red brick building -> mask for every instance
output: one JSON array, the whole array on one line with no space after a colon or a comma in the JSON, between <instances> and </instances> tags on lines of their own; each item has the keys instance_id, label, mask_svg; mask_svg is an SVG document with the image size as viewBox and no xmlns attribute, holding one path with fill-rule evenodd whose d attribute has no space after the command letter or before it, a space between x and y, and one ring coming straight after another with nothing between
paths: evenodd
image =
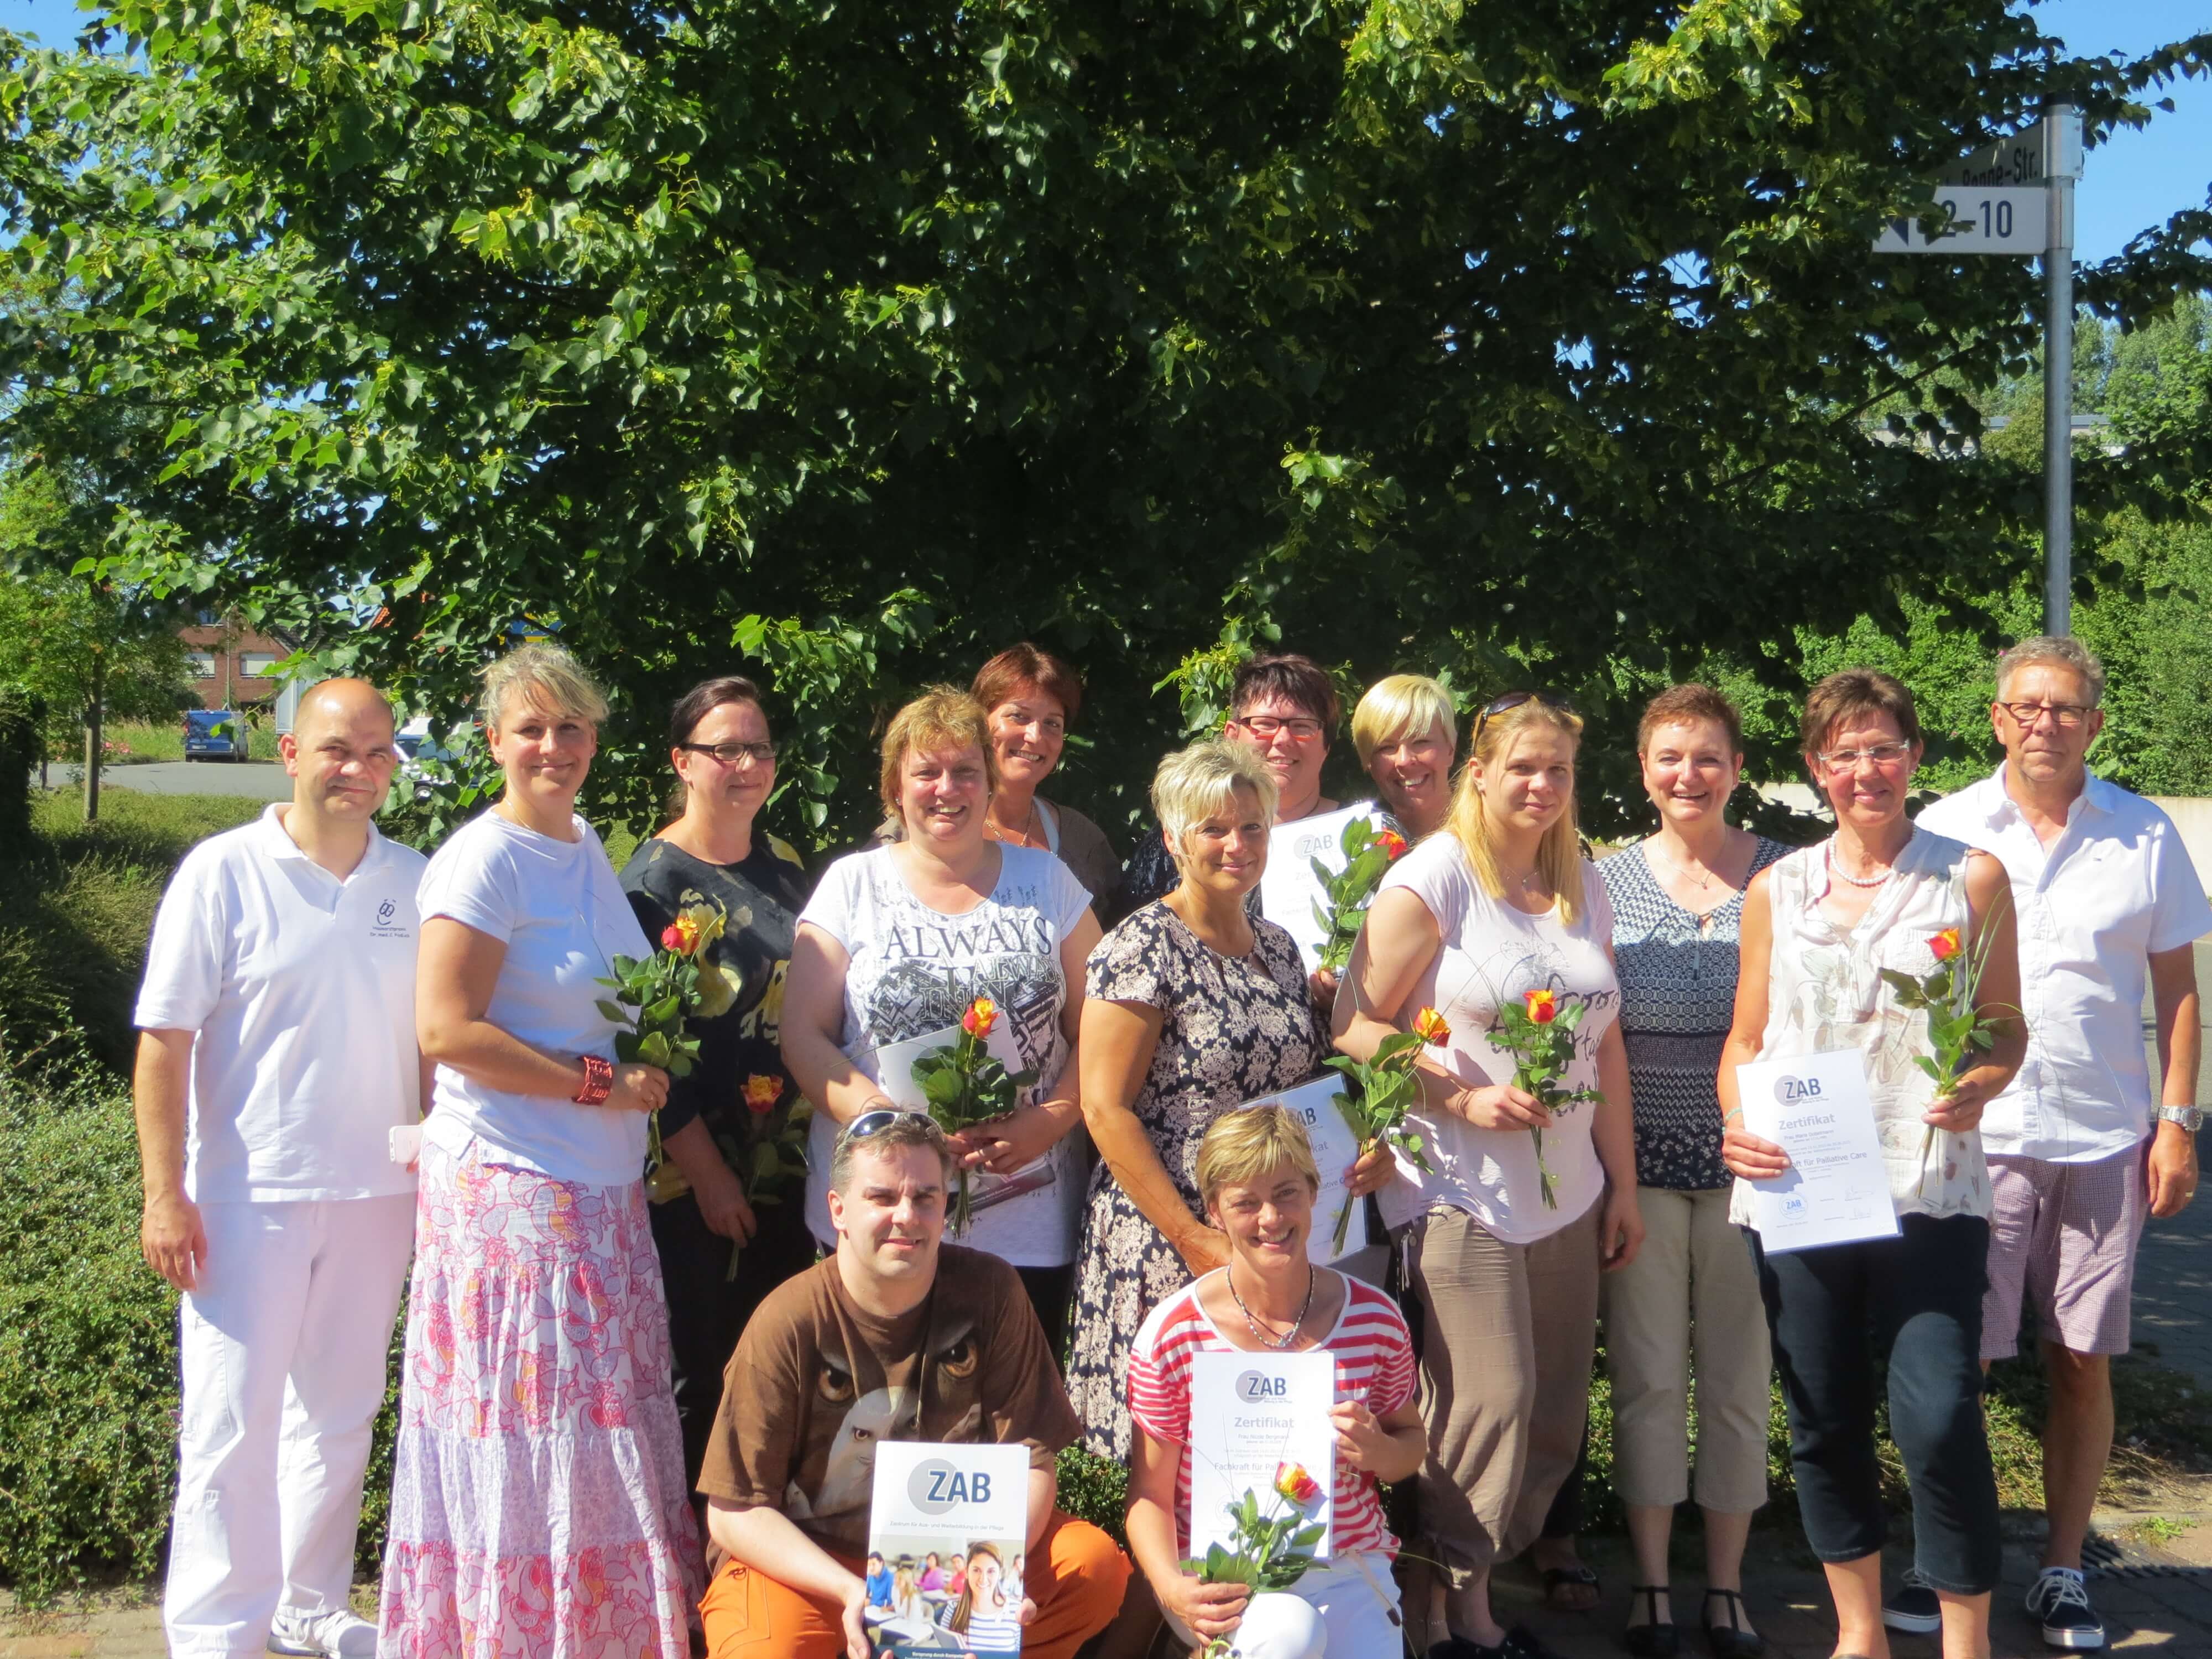
<instances>
[{"instance_id":1,"label":"red brick building","mask_svg":"<svg viewBox=\"0 0 2212 1659\"><path fill-rule=\"evenodd\" d=\"M240 624L226 623L218 612L201 611L193 623L179 630L179 636L191 656L195 676L192 686L204 708L242 710L271 704L278 690L278 682L268 675L274 666L290 654L294 647L280 638L256 632Z\"/></svg>"}]
</instances>

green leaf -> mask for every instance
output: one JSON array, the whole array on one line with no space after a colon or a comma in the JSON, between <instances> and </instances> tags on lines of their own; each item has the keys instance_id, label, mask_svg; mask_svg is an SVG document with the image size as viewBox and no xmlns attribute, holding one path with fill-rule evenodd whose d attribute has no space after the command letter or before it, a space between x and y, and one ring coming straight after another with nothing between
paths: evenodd
<instances>
[{"instance_id":1,"label":"green leaf","mask_svg":"<svg viewBox=\"0 0 2212 1659\"><path fill-rule=\"evenodd\" d=\"M599 1000L595 1005L599 1013L610 1022L623 1024L629 1024L629 1016L623 1008L619 1005L606 1000Z\"/></svg>"}]
</instances>

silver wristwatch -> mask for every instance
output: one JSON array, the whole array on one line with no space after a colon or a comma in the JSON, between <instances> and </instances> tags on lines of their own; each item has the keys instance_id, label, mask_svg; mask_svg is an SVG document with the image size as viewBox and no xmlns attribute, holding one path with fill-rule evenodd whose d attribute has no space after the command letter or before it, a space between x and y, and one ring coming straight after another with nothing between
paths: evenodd
<instances>
[{"instance_id":1,"label":"silver wristwatch","mask_svg":"<svg viewBox=\"0 0 2212 1659\"><path fill-rule=\"evenodd\" d=\"M2192 1134L2198 1131L2203 1118L2203 1109L2193 1105L2178 1105L2162 1104L2157 1109L2156 1116L2160 1121L2176 1123Z\"/></svg>"}]
</instances>

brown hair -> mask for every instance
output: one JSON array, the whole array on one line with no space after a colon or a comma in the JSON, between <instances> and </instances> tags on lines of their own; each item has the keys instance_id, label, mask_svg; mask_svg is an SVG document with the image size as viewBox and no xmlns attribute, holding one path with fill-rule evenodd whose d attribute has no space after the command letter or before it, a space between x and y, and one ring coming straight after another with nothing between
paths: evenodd
<instances>
[{"instance_id":1,"label":"brown hair","mask_svg":"<svg viewBox=\"0 0 2212 1659\"><path fill-rule=\"evenodd\" d=\"M1800 728L1801 751L1808 757L1819 754L1836 726L1847 720L1876 714L1888 715L1906 743L1919 744L1922 734L1912 694L1899 679L1879 670L1855 667L1832 673L1818 683L1808 696Z\"/></svg>"},{"instance_id":2,"label":"brown hair","mask_svg":"<svg viewBox=\"0 0 2212 1659\"><path fill-rule=\"evenodd\" d=\"M1031 690L1052 698L1060 705L1065 726L1072 729L1080 709L1083 692L1080 678L1067 663L1028 641L1022 641L994 655L978 670L970 688L973 697L988 713L1023 691Z\"/></svg>"},{"instance_id":3,"label":"brown hair","mask_svg":"<svg viewBox=\"0 0 2212 1659\"><path fill-rule=\"evenodd\" d=\"M829 1189L842 1194L849 1184L853 1159L860 1152L888 1152L910 1147L927 1146L938 1154L945 1181L950 1183L957 1164L958 1155L942 1127L926 1114L900 1109L891 1121L866 1137L856 1139L842 1128L834 1144L829 1175Z\"/></svg>"},{"instance_id":4,"label":"brown hair","mask_svg":"<svg viewBox=\"0 0 2212 1659\"><path fill-rule=\"evenodd\" d=\"M987 1555L1000 1571L1000 1595L1004 1598L1004 1565L995 1547L988 1542L980 1540L972 1543L967 1553L962 1593L946 1624L946 1629L963 1635L967 1633L974 1607L975 1595L971 1574L975 1558Z\"/></svg>"},{"instance_id":5,"label":"brown hair","mask_svg":"<svg viewBox=\"0 0 2212 1659\"><path fill-rule=\"evenodd\" d=\"M1740 754L1743 748L1741 714L1731 701L1721 692L1702 684L1687 683L1670 687L1654 696L1646 706L1638 722L1636 750L1640 757L1648 750L1652 732L1668 724L1710 721L1723 728L1731 754Z\"/></svg>"},{"instance_id":6,"label":"brown hair","mask_svg":"<svg viewBox=\"0 0 2212 1659\"><path fill-rule=\"evenodd\" d=\"M1341 702L1328 674L1310 658L1295 653L1253 657L1237 669L1232 679L1229 704L1231 718L1240 718L1247 707L1270 696L1307 709L1322 724L1324 741L1334 735L1341 717Z\"/></svg>"},{"instance_id":7,"label":"brown hair","mask_svg":"<svg viewBox=\"0 0 2212 1659\"><path fill-rule=\"evenodd\" d=\"M997 787L996 762L989 736L987 712L967 690L943 684L931 687L896 712L885 732L881 750L880 795L886 811L893 819L901 819L900 784L903 762L910 751L973 747L981 752L991 790Z\"/></svg>"},{"instance_id":8,"label":"brown hair","mask_svg":"<svg viewBox=\"0 0 2212 1659\"><path fill-rule=\"evenodd\" d=\"M1457 838L1483 890L1493 899L1504 897L1504 882L1497 860L1485 797L1476 780L1476 765L1488 766L1510 751L1513 739L1532 726L1545 725L1564 733L1578 747L1583 722L1570 710L1532 696L1525 702L1479 720L1470 753L1458 776L1445 829ZM1537 869L1556 895L1561 922L1572 926L1583 904L1583 866L1574 796L1570 791L1563 815L1544 836L1538 852Z\"/></svg>"},{"instance_id":9,"label":"brown hair","mask_svg":"<svg viewBox=\"0 0 2212 1659\"><path fill-rule=\"evenodd\" d=\"M728 703L750 703L766 718L765 701L758 685L745 677L731 675L708 678L693 686L672 705L668 738L672 750L686 743L701 721L715 708Z\"/></svg>"}]
</instances>

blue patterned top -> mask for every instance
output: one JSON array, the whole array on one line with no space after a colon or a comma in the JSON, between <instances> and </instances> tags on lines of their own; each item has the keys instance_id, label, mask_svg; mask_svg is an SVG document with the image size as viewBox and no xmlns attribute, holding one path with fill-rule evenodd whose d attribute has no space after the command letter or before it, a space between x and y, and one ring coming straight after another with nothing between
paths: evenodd
<instances>
[{"instance_id":1,"label":"blue patterned top","mask_svg":"<svg viewBox=\"0 0 2212 1659\"><path fill-rule=\"evenodd\" d=\"M1679 1191L1720 1189L1733 1181L1721 1160L1722 1124L1716 1089L1717 1073L1733 1013L1738 973L1742 890L1732 893L1721 906L1702 917L1680 905L1662 884L1640 842L1596 864L1614 912L1613 945L1622 1000L1620 1023L1630 1071L1638 1184ZM1759 836L1749 873L1754 874L1789 854L1789 847Z\"/></svg>"}]
</instances>

